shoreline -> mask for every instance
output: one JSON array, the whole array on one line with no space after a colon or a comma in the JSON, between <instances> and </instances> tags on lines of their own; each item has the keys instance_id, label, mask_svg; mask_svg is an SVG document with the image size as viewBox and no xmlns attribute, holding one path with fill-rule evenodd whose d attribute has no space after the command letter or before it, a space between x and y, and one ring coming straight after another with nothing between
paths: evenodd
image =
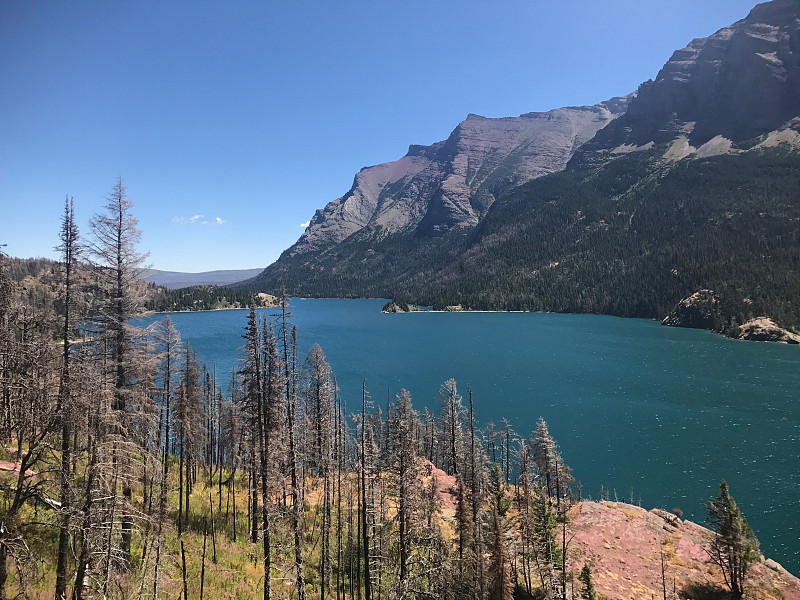
<instances>
[{"instance_id":1,"label":"shoreline","mask_svg":"<svg viewBox=\"0 0 800 600\"><path fill-rule=\"evenodd\" d=\"M406 311L392 311L380 310L381 314L405 314L422 313L445 314L457 314L461 313L468 314L539 314L562 315L589 315L609 317L624 319L636 319L659 322L658 318L638 317L630 317L600 313L568 313L548 311L502 310L469 310L465 309L453 310L416 309ZM748 339L729 335L712 329L692 327L683 327L679 325L670 325L664 324L662 319L661 324L665 326L704 331L735 341L750 342L762 342L776 344L797 345L784 339ZM153 311L154 315L162 314L166 315L177 314L211 312L235 310L249 310L249 307L226 307L211 309L172 311ZM374 301L385 300L384 298L323 298L297 297L293 300L335 300L339 301L356 300L370 300ZM256 307L258 309L272 309L279 308L278 305ZM791 334L791 330L783 330Z\"/></svg>"},{"instance_id":2,"label":"shoreline","mask_svg":"<svg viewBox=\"0 0 800 600\"><path fill-rule=\"evenodd\" d=\"M529 311L519 310L515 311L471 310L462 309L456 310L415 309L406 311L401 310L395 311L381 310L382 314L401 314L424 313L451 314L466 313L507 314L541 314L564 315L589 315L609 317L623 319L637 319L658 322L663 326L681 329L690 329L708 332L730 340L741 342L757 342L774 344L797 345L800 340L800 335L786 328L777 327L773 337L759 338L752 338L730 335L724 332L702 327L690 327L665 323L663 319L643 317L630 317L600 313L578 313L543 311ZM759 317L747 323L752 323L760 321L765 317Z\"/></svg>"},{"instance_id":3,"label":"shoreline","mask_svg":"<svg viewBox=\"0 0 800 600\"><path fill-rule=\"evenodd\" d=\"M249 307L227 307L223 308L206 309L192 310L163 311L153 311L153 315L160 314L175 314L198 313L239 310L249 310ZM279 306L261 306L256 309L273 308L279 308Z\"/></svg>"}]
</instances>

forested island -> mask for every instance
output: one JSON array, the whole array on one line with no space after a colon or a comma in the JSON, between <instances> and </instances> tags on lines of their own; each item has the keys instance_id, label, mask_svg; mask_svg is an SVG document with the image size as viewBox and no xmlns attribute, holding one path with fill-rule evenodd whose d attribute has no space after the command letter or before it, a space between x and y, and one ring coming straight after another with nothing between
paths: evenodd
<instances>
[{"instance_id":1,"label":"forested island","mask_svg":"<svg viewBox=\"0 0 800 600\"><path fill-rule=\"evenodd\" d=\"M546 598L711 597L727 593L762 598L800 598L800 582L760 554L757 540L724 484L707 506L711 531L680 520L681 510L648 512L605 491L597 504L587 499L542 418L532 432L514 432L506 420L500 427L476 423L471 390L463 397L453 379L442 383L438 407L417 410L405 389L384 406L372 401L365 381L359 408L344 406L331 368L318 344L303 357L286 297L280 298L277 318L260 317L251 306L239 370L229 390L222 389L213 370L200 365L167 316L146 329L132 326L130 320L145 313L146 285L137 277L139 233L121 179L109 194L105 211L92 219L86 242L78 233L71 199L65 203L59 249L62 259L48 266L53 285L20 285L10 257L0 259L0 389L2 393L0 485L0 597L71 598L117 597L246 598Z\"/></svg>"},{"instance_id":2,"label":"forested island","mask_svg":"<svg viewBox=\"0 0 800 600\"><path fill-rule=\"evenodd\" d=\"M277 297L264 293L257 293L253 294L230 288L213 285L198 285L175 289L171 289L150 284L145 307L155 312L178 312L234 309L241 309L253 306L261 308L277 306Z\"/></svg>"}]
</instances>

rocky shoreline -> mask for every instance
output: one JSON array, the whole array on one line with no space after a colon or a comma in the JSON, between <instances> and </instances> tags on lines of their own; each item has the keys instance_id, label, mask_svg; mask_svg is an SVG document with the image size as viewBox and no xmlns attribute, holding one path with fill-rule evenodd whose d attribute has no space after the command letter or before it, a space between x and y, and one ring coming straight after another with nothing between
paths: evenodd
<instances>
[{"instance_id":1,"label":"rocky shoreline","mask_svg":"<svg viewBox=\"0 0 800 600\"><path fill-rule=\"evenodd\" d=\"M800 335L780 326L767 316L760 316L734 327L728 325L720 299L712 290L702 289L677 303L671 312L663 319L662 324L666 326L705 329L724 335L732 339L792 344L800 344Z\"/></svg>"}]
</instances>

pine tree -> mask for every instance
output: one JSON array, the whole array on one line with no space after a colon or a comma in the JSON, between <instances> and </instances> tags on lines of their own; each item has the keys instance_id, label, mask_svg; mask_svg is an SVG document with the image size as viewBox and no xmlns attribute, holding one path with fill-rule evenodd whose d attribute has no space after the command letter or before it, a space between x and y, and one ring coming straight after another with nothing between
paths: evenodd
<instances>
[{"instance_id":1,"label":"pine tree","mask_svg":"<svg viewBox=\"0 0 800 600\"><path fill-rule=\"evenodd\" d=\"M442 431L446 440L447 472L455 476L460 475L459 460L462 455L462 447L464 434L463 427L464 408L461 397L458 392L455 380L451 379L443 383L440 389L439 398L442 414Z\"/></svg>"},{"instance_id":2,"label":"pine tree","mask_svg":"<svg viewBox=\"0 0 800 600\"><path fill-rule=\"evenodd\" d=\"M167 516L167 503L169 472L169 463L171 432L171 403L173 391L173 379L176 370L175 365L181 346L180 334L168 316L164 321L159 321L155 329L155 338L159 348L159 353L161 362L162 380L161 392L162 398L158 432L158 447L161 451L162 471L158 508L158 517L156 547L153 581L153 597L158 599L158 592L160 561L163 544L163 530L164 522Z\"/></svg>"},{"instance_id":3,"label":"pine tree","mask_svg":"<svg viewBox=\"0 0 800 600\"><path fill-rule=\"evenodd\" d=\"M330 366L326 360L324 353L318 344L314 344L309 351L306 361L308 371L307 392L307 412L313 424L314 438L312 445L312 465L321 479L323 487L322 502L322 516L320 566L319 564L321 595L326 598L329 592L331 576L330 538L331 516L331 482L330 475L333 429L333 384Z\"/></svg>"},{"instance_id":4,"label":"pine tree","mask_svg":"<svg viewBox=\"0 0 800 600\"><path fill-rule=\"evenodd\" d=\"M589 565L585 564L578 577L583 586L581 593L581 598L584 600L597 600L597 594L594 587L592 572Z\"/></svg>"},{"instance_id":5,"label":"pine tree","mask_svg":"<svg viewBox=\"0 0 800 600\"><path fill-rule=\"evenodd\" d=\"M62 354L61 374L58 401L56 412L61 420L61 478L60 485L61 507L59 540L56 573L55 600L63 600L66 596L68 556L69 546L69 530L71 519L70 469L71 462L72 415L74 408L71 403L70 352L70 336L75 317L73 309L75 304L75 271L78 266L78 259L82 250L78 242L79 234L74 215L74 199L67 197L65 201L65 205L60 235L61 245L57 247L61 254L64 278Z\"/></svg>"},{"instance_id":6,"label":"pine tree","mask_svg":"<svg viewBox=\"0 0 800 600\"><path fill-rule=\"evenodd\" d=\"M261 417L263 421L262 429L264 433L261 448L262 494L262 510L265 584L264 589L264 599L268 600L271 594L272 542L272 535L270 516L271 504L268 484L271 480L273 458L276 435L278 431L279 418L284 381L275 333L271 324L264 323L263 344L265 375L265 390L262 396L264 401Z\"/></svg>"},{"instance_id":7,"label":"pine tree","mask_svg":"<svg viewBox=\"0 0 800 600\"><path fill-rule=\"evenodd\" d=\"M372 470L372 461L368 459L371 439L371 428L367 421L367 398L366 379L362 379L362 399L360 453L360 489L361 493L359 501L361 506L361 512L359 516L359 525L361 529L364 570L364 591L366 600L372 599L370 564L371 559L370 546L370 539L368 526L367 487L368 472Z\"/></svg>"},{"instance_id":8,"label":"pine tree","mask_svg":"<svg viewBox=\"0 0 800 600\"><path fill-rule=\"evenodd\" d=\"M481 523L482 489L483 470L482 463L479 459L478 454L480 450L476 448L476 439L474 409L472 390L468 387L470 432L470 476L472 506L473 540L474 545L473 552L474 559L473 576L473 599L483 598L485 587L483 547L483 540Z\"/></svg>"},{"instance_id":9,"label":"pine tree","mask_svg":"<svg viewBox=\"0 0 800 600\"><path fill-rule=\"evenodd\" d=\"M574 482L570 469L564 462L558 450L557 445L550 433L546 422L540 417L532 440L533 456L539 474L542 478L548 498L555 501L560 510L561 500L568 496L570 484Z\"/></svg>"},{"instance_id":10,"label":"pine tree","mask_svg":"<svg viewBox=\"0 0 800 600\"><path fill-rule=\"evenodd\" d=\"M402 600L407 597L409 590L409 573L412 544L412 530L414 509L419 497L418 483L419 479L417 464L418 454L415 435L417 414L412 405L410 393L404 389L398 393L396 402L390 407L388 421L392 449L390 461L395 478L395 491L397 499L398 540L399 550L399 580L397 584L397 597Z\"/></svg>"},{"instance_id":11,"label":"pine tree","mask_svg":"<svg viewBox=\"0 0 800 600\"><path fill-rule=\"evenodd\" d=\"M282 344L285 385L286 417L286 436L288 440L288 455L292 501L292 507L291 516L294 535L294 553L295 559L296 585L298 600L305 600L305 579L302 552L303 547L302 534L303 502L298 479L298 458L295 427L296 419L297 391L297 348L298 342L296 325L289 329L291 313L288 309L288 298L282 293L281 302L280 329L282 337Z\"/></svg>"},{"instance_id":12,"label":"pine tree","mask_svg":"<svg viewBox=\"0 0 800 600\"><path fill-rule=\"evenodd\" d=\"M110 355L108 376L114 393L112 407L117 413L117 433L123 436L127 422L126 410L133 410L126 405L135 392L136 372L141 365L137 364L134 343L136 328L129 324L131 319L144 313L144 285L140 280L146 255L137 252L136 245L141 237L137 220L132 214L133 204L129 197L121 176L106 199L105 213L95 215L89 222L93 237L89 250L94 263L98 284L99 305L95 322L104 346ZM121 547L123 564L130 565L132 518L126 509L122 517L122 530ZM132 488L126 472L122 479L123 496L129 505L132 500Z\"/></svg>"},{"instance_id":13,"label":"pine tree","mask_svg":"<svg viewBox=\"0 0 800 600\"><path fill-rule=\"evenodd\" d=\"M510 506L510 500L506 496L502 470L497 463L493 463L490 473L490 483L494 497L492 507L492 518L494 533L494 542L492 548L492 564L491 571L493 575L493 583L490 595L491 600L511 600L513 596L514 585L511 573L511 567L505 540L506 521L505 516Z\"/></svg>"},{"instance_id":14,"label":"pine tree","mask_svg":"<svg viewBox=\"0 0 800 600\"><path fill-rule=\"evenodd\" d=\"M759 544L752 530L729 491L728 484L723 480L720 484L720 491L717 498L711 498L706 504L709 524L715 533L709 552L711 559L721 568L725 581L732 593L738 597L743 595L749 565L759 559Z\"/></svg>"}]
</instances>

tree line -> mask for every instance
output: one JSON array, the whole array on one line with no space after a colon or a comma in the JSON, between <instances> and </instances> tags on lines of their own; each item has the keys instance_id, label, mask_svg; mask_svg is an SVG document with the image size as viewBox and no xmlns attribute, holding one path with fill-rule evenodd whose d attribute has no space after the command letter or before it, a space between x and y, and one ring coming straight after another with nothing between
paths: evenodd
<instances>
[{"instance_id":1,"label":"tree line","mask_svg":"<svg viewBox=\"0 0 800 600\"><path fill-rule=\"evenodd\" d=\"M402 599L424 597L451 599L568 598L577 573L587 595L592 588L591 568L570 557L569 510L582 494L543 418L529 435L519 435L505 419L500 426L476 424L471 390L464 397L452 379L442 384L436 409L417 411L406 389L380 403L372 399L364 380L359 406L345 406L331 368L318 344L302 354L286 295L272 317L250 308L240 363L225 391L214 369L201 365L167 316L146 328L132 326L132 319L145 313L146 287L139 276L145 256L136 250L140 234L121 178L107 197L105 210L90 220L90 238L84 242L75 223L72 199L66 199L60 234L57 299L33 298L10 278L10 261L0 252L0 459L0 600L26 592L26 584L51 576L55 600L103 597L203 597L206 572L218 560L217 547L244 548L257 566L257 588L264 598ZM720 532L717 557L737 593L758 547L726 489L709 511ZM54 556L55 575L36 571L40 556ZM186 567L197 557L202 534L202 570L197 578ZM729 547L746 548L732 558Z\"/></svg>"},{"instance_id":2,"label":"tree line","mask_svg":"<svg viewBox=\"0 0 800 600\"><path fill-rule=\"evenodd\" d=\"M157 312L175 312L217 310L236 308L246 308L255 303L258 306L272 306L271 297L214 285L199 285L173 289L151 283L146 286L144 306L146 310ZM5 260L7 265L7 274L10 280L19 284L29 300L34 303L53 302L55 311L64 310L60 305L61 297L58 293L58 289L61 284L61 264L57 261L45 258L20 258L6 256ZM92 272L90 264L82 264L79 260L76 264L76 273L82 277ZM86 288L87 281L79 284Z\"/></svg>"},{"instance_id":3,"label":"tree line","mask_svg":"<svg viewBox=\"0 0 800 600\"><path fill-rule=\"evenodd\" d=\"M148 288L148 295L145 305L146 309L156 312L172 312L218 310L237 308L242 309L254 304L258 306L270 306L271 302L258 295L254 295L248 292L214 285L198 285L175 289L150 284Z\"/></svg>"}]
</instances>

